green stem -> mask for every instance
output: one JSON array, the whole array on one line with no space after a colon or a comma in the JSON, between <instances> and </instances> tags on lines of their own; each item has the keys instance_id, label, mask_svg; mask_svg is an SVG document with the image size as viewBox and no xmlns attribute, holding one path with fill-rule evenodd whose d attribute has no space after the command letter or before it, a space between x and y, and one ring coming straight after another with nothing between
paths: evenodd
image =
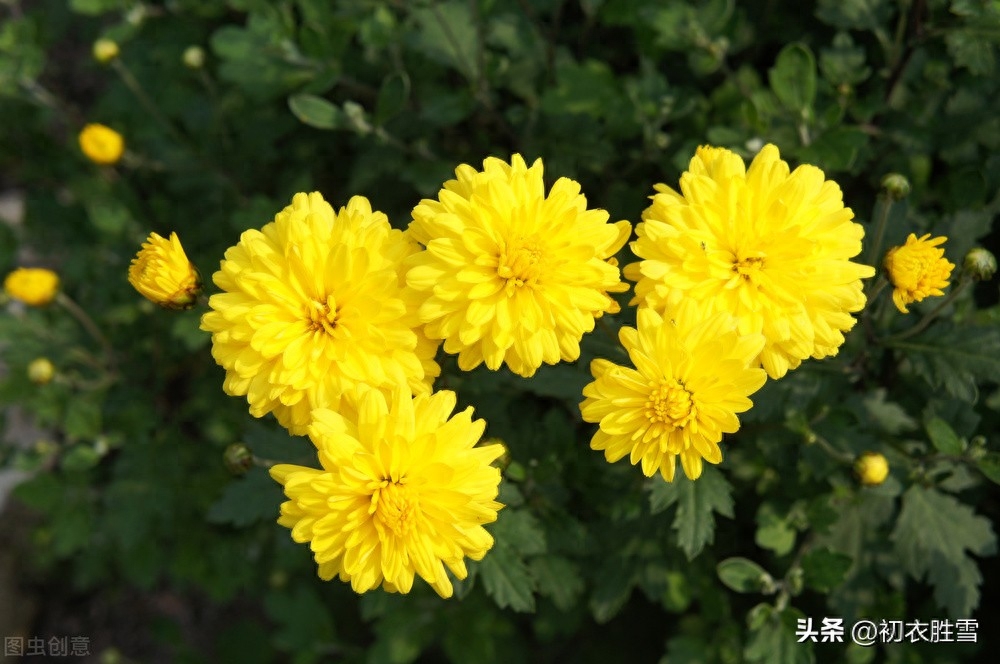
<instances>
[{"instance_id":1,"label":"green stem","mask_svg":"<svg viewBox=\"0 0 1000 664\"><path fill-rule=\"evenodd\" d=\"M878 267L875 262L881 249L891 209L894 202L890 196L880 194L877 199L876 205L873 213L873 217L875 221L875 239L873 243L869 245L868 250L865 256L865 264Z\"/></svg>"},{"instance_id":2,"label":"green stem","mask_svg":"<svg viewBox=\"0 0 1000 664\"><path fill-rule=\"evenodd\" d=\"M60 292L54 300L70 313L100 346L104 355L107 368L112 375L117 374L114 352L110 343L84 309L64 293Z\"/></svg>"},{"instance_id":3,"label":"green stem","mask_svg":"<svg viewBox=\"0 0 1000 664\"><path fill-rule=\"evenodd\" d=\"M180 132L161 112L156 104L147 94L141 85L124 63L119 59L115 59L111 64L124 83L130 90L151 117L159 124L174 138L180 142L186 144L184 137Z\"/></svg>"},{"instance_id":4,"label":"green stem","mask_svg":"<svg viewBox=\"0 0 1000 664\"><path fill-rule=\"evenodd\" d=\"M943 309L952 303L971 281L963 275L958 284L953 288L951 292L942 299L937 306L930 311L914 326L895 335L888 337L884 343L891 345L892 342L900 341L918 334L928 327Z\"/></svg>"}]
</instances>

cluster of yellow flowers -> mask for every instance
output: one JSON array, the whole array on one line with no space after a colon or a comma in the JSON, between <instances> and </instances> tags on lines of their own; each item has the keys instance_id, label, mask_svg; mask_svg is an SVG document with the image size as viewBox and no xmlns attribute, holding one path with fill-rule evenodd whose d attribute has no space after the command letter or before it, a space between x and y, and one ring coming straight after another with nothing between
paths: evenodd
<instances>
[{"instance_id":1,"label":"cluster of yellow flowers","mask_svg":"<svg viewBox=\"0 0 1000 664\"><path fill-rule=\"evenodd\" d=\"M458 579L466 577L464 558L481 559L494 542L482 525L497 519L500 470L491 464L505 452L501 444L479 444L486 423L472 419L471 408L453 416L456 394L431 388L441 369L433 359L441 343L466 371L482 363L495 370L504 364L519 375L530 376L543 364L579 358L582 335L594 328L596 318L619 309L610 293L625 291L614 256L632 231L628 221L609 225L607 212L589 209L577 183L562 177L546 194L541 159L530 166L517 154L509 163L487 158L482 171L461 165L436 199L421 201L406 232L397 229L363 197L357 196L337 211L317 192L299 194L261 230L247 230L227 253L212 281L223 291L211 296L201 327L212 334L214 358L226 371L225 392L246 398L254 417L271 413L293 434L307 434L318 450L321 469L278 464L270 471L288 495L280 521L298 542L310 541L322 579L338 576L360 592L379 586L406 593L418 574L445 598L453 593L445 567Z\"/></svg>"},{"instance_id":2,"label":"cluster of yellow flowers","mask_svg":"<svg viewBox=\"0 0 1000 664\"><path fill-rule=\"evenodd\" d=\"M488 157L480 170L462 164L434 199L420 201L406 230L398 230L362 196L355 196L337 211L318 192L300 193L263 228L247 230L222 259L200 328L212 334L212 356L225 370L224 391L246 399L253 417L271 414L294 435L308 435L317 449L320 469L283 464L270 468L287 493L280 520L297 542L310 543L322 579L338 577L360 592L379 587L407 593L418 575L445 598L453 594L446 568L459 580L466 577L465 558L480 560L494 542L482 525L497 520L500 471L492 464L506 452L501 444L480 442L486 425L467 409L455 415L456 394L433 389L438 348L455 355L462 371L484 365L530 378L544 364L579 360L582 336L594 329L597 318L621 309L613 295L629 290L615 256L631 237L631 224L589 207L576 181L560 177L546 193L541 159L529 166L519 154L508 162ZM640 260L625 267L623 275L636 283L637 327L623 327L618 336L634 367L594 359L580 409L585 420L599 425L590 445L613 462L626 456L647 475L673 480L678 457L687 477L699 478L704 462L720 463L722 434L735 432L754 392L808 359L835 355L866 301L861 280L873 276L875 268L855 263L863 235L837 185L812 165L791 169L770 144L747 166L738 155L720 148L700 147L680 181L680 192L660 183L630 245ZM200 280L174 233L168 240L153 233L129 268L129 279L141 294L167 308L189 308L200 293ZM933 256L907 245L890 253L885 266L905 302L938 293L948 275Z\"/></svg>"},{"instance_id":3,"label":"cluster of yellow flowers","mask_svg":"<svg viewBox=\"0 0 1000 664\"><path fill-rule=\"evenodd\" d=\"M720 463L722 434L735 432L739 425L737 415L753 406L748 397L762 386L768 376L777 380L806 359L835 355L865 302L860 279L873 276L875 269L851 261L862 249L863 228L852 221L853 213L844 206L840 189L817 168L805 164L792 171L772 144L760 150L748 169L740 156L722 148L700 147L680 181L681 192L659 183L631 247L641 260L625 267L626 276L637 283L633 304L638 305L638 329L624 328L620 335L636 370L597 360L591 366L595 381L587 387L581 408L585 420L600 424L591 447L604 450L609 462L627 455L649 477L658 470L667 481L673 480L677 455L688 478L700 477L703 462Z\"/></svg>"}]
</instances>

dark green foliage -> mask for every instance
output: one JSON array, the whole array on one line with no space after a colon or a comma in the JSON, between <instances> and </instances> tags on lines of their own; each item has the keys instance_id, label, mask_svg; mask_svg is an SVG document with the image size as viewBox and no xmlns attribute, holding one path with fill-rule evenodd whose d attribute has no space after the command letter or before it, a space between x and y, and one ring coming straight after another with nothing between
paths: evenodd
<instances>
[{"instance_id":1,"label":"dark green foliage","mask_svg":"<svg viewBox=\"0 0 1000 664\"><path fill-rule=\"evenodd\" d=\"M95 321L99 339L63 306L0 311L0 405L22 408L45 432L38 441L0 442L0 466L30 473L13 496L38 515L31 562L38 578L87 593L166 589L197 607L198 615L232 612L225 629L203 637L211 652L197 651L171 623L156 628L179 661L515 662L638 660L674 663L975 662L997 649L996 522L1000 517L1000 312L995 280L967 287L961 260L974 245L997 251L1000 175L999 5L979 0L827 0L797 5L763 1L497 0L180 0L147 4L122 0L0 2L0 187L24 194L24 223L0 226L0 273L26 262L57 268L66 293ZM438 388L454 390L508 447L492 549L443 601L420 579L406 597L376 591L360 598L341 581L320 582L311 551L276 523L283 493L265 470L273 462L319 466L312 443L284 432L271 418L253 422L244 399L227 397L197 310L164 312L141 300L125 280L130 259L148 233L177 231L208 287L221 257L245 229L264 226L299 191L320 190L335 207L364 194L401 229L421 198L434 196L460 163L478 167L486 156L544 158L547 185L566 176L579 180L590 205L637 224L657 182L675 187L698 145L717 144L748 158L772 142L792 165L812 163L836 181L866 234L863 259L881 269L881 255L911 233L947 235L946 257L957 265L947 299L931 297L899 315L885 291L863 312L837 357L810 361L756 393L737 433L723 437L724 462L690 482L679 467L673 484L588 449L594 427L581 421L579 405L595 357L628 363L616 334L636 319L625 293L622 313L598 320L577 362L543 367L531 380L482 368L465 374L442 352ZM979 619L979 643L860 648L843 643L798 643L799 620L827 617L855 620ZM129 155L115 168L99 168L84 159L75 137L86 122L107 123L125 136ZM891 474L879 487L860 486L852 464L865 451L885 455ZM891 171L909 178L912 194L888 208L878 184ZM226 472L224 449L244 443L256 462L241 478ZM53 360L58 376L46 386L29 382L25 368L41 355ZM120 43L119 62L100 66L89 54L99 36ZM193 45L204 52L202 67L185 65L182 54ZM873 250L880 212L887 212L885 242Z\"/></svg>"}]
</instances>

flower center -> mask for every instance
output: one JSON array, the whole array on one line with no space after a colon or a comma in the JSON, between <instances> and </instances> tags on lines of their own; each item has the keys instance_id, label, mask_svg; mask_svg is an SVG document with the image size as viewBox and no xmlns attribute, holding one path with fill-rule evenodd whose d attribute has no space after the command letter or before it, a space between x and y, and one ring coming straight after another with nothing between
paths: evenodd
<instances>
[{"instance_id":1,"label":"flower center","mask_svg":"<svg viewBox=\"0 0 1000 664\"><path fill-rule=\"evenodd\" d=\"M684 384L672 378L668 378L653 384L652 389L645 405L645 414L650 422L660 422L676 428L682 428L695 417L696 408L690 392L685 388Z\"/></svg>"},{"instance_id":2,"label":"flower center","mask_svg":"<svg viewBox=\"0 0 1000 664\"><path fill-rule=\"evenodd\" d=\"M732 271L748 282L756 283L764 266L764 256L748 256L750 257L739 258L732 264Z\"/></svg>"},{"instance_id":3,"label":"flower center","mask_svg":"<svg viewBox=\"0 0 1000 664\"><path fill-rule=\"evenodd\" d=\"M508 287L535 286L542 272L543 258L544 260L542 245L533 238L527 240L521 239L502 251L498 257L498 264L497 273L500 278L506 280Z\"/></svg>"},{"instance_id":4,"label":"flower center","mask_svg":"<svg viewBox=\"0 0 1000 664\"><path fill-rule=\"evenodd\" d=\"M380 523L399 537L405 536L411 529L413 525L418 505L416 492L406 484L383 480L373 494L372 498L375 508L375 516Z\"/></svg>"},{"instance_id":5,"label":"flower center","mask_svg":"<svg viewBox=\"0 0 1000 664\"><path fill-rule=\"evenodd\" d=\"M310 330L314 332L324 331L332 336L337 326L338 318L338 313L333 295L329 295L325 303L317 300L311 300L308 305L307 311L307 315L310 325Z\"/></svg>"}]
</instances>

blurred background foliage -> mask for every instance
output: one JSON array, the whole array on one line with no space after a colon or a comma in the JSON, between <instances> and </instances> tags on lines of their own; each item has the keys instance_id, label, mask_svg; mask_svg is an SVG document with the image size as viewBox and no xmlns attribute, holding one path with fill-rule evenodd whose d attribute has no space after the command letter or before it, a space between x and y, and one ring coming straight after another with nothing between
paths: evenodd
<instances>
[{"instance_id":1,"label":"blurred background foliage","mask_svg":"<svg viewBox=\"0 0 1000 664\"><path fill-rule=\"evenodd\" d=\"M724 440L725 462L693 483L681 477L671 485L587 449L592 427L581 422L577 406L592 357L621 358L613 332L635 314L628 309L587 337L579 363L543 368L533 380L482 370L463 375L448 358L438 386L455 390L509 447L495 547L446 602L420 583L408 597L375 592L359 598L345 584L319 582L310 553L274 523L282 493L261 467L226 469L224 450L244 442L258 458L314 463L308 439L292 439L271 419L252 421L242 400L225 397L198 314L156 311L125 282L127 264L148 232L177 233L206 278L244 229L261 227L299 191L319 190L336 206L361 193L402 228L419 199L434 195L460 162L478 166L486 156L544 158L548 182L565 175L580 181L591 205L637 223L655 182L675 183L699 144L722 145L748 157L770 141L793 163L814 163L839 183L859 222L870 226L882 176L898 171L912 182L912 195L891 207L885 246L901 243L909 232L948 235L947 256L957 264L976 243L997 250L1000 203L999 4L994 0L875 0L650 2L641 0L398 1L356 0L4 0L0 7L0 185L26 197L23 223L0 227L0 269L30 262L58 270L66 293L96 322L101 337L90 334L62 307L27 311L11 304L0 318L1 400L27 411L47 434L32 446L0 445L1 464L31 473L13 495L31 514L29 591L46 599L31 633L90 633L93 653L145 661L437 662L580 661L744 662L972 662L997 648L997 605L996 523L1000 474L1000 312L996 280L963 290L925 331L905 335L937 302L925 302L906 318L880 300L835 359L809 363L759 391L739 433ZM897 619L979 618L979 642L875 647L795 643L797 618ZM82 156L75 137L86 122L106 123L126 137L127 153L117 167L97 167ZM880 487L862 487L852 472L853 458L870 449L888 457L892 474ZM25 367L41 355L53 360L57 377L45 386L29 382ZM99 37L119 44L120 57L102 65L90 52Z\"/></svg>"}]
</instances>

